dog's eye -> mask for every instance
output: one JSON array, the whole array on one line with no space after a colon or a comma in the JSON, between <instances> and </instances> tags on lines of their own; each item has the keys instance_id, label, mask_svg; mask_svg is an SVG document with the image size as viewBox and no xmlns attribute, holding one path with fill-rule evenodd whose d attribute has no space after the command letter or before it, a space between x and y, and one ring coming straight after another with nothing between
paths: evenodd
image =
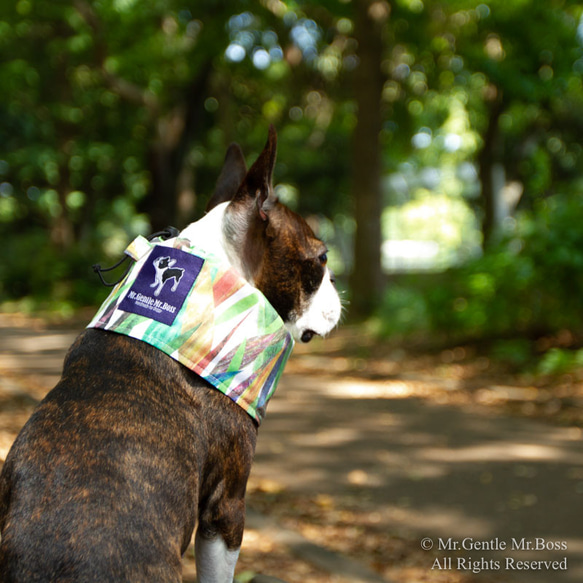
<instances>
[{"instance_id":1,"label":"dog's eye","mask_svg":"<svg viewBox=\"0 0 583 583\"><path fill-rule=\"evenodd\" d=\"M328 259L327 254L328 253L324 253L320 255L318 259L322 265L326 265Z\"/></svg>"}]
</instances>

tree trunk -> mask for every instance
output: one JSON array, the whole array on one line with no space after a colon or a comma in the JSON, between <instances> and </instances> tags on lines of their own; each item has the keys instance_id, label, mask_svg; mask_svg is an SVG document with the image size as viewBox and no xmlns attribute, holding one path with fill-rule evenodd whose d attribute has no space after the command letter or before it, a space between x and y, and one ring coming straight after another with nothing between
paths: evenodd
<instances>
[{"instance_id":1,"label":"tree trunk","mask_svg":"<svg viewBox=\"0 0 583 583\"><path fill-rule=\"evenodd\" d=\"M75 236L74 227L67 204L67 198L71 191L70 180L70 172L67 162L59 166L59 181L56 189L60 208L50 227L50 237L52 242L61 253L69 251L76 241ZM61 151L65 153L68 162L70 154L68 151L67 140L63 138L62 142ZM63 128L63 135L68 135L67 130Z\"/></svg>"},{"instance_id":2,"label":"tree trunk","mask_svg":"<svg viewBox=\"0 0 583 583\"><path fill-rule=\"evenodd\" d=\"M354 252L354 262L351 280L352 297L351 304L351 313L358 317L365 317L371 314L378 305L382 294L383 282L381 267L381 213L382 209L380 133L381 129L381 101L383 78L381 70L382 50L382 26L388 15L389 6L385 4L386 12L384 16L373 9L381 3L359 0L356 4L355 35L358 45L359 64L354 75L354 94L358 108L358 118L353 137L353 147L352 192L356 225Z\"/></svg>"},{"instance_id":3,"label":"tree trunk","mask_svg":"<svg viewBox=\"0 0 583 583\"><path fill-rule=\"evenodd\" d=\"M496 228L496 216L497 196L499 196L494 179L494 170L499 158L499 120L504 110L503 99L498 95L490 106L488 125L482 137L484 144L478 157L479 177L481 187L482 219L482 225L483 247L486 248L492 243Z\"/></svg>"},{"instance_id":4,"label":"tree trunk","mask_svg":"<svg viewBox=\"0 0 583 583\"><path fill-rule=\"evenodd\" d=\"M201 127L204 100L211 67L210 62L202 67L198 77L193 82L186 93L184 102L158 121L156 141L152 144L149 154L149 166L152 178L152 186L146 202L146 211L149 215L153 231L158 231L170 225L180 227L186 226L175 224L180 214L178 208L179 180L192 139L198 129L202 133Z\"/></svg>"}]
</instances>

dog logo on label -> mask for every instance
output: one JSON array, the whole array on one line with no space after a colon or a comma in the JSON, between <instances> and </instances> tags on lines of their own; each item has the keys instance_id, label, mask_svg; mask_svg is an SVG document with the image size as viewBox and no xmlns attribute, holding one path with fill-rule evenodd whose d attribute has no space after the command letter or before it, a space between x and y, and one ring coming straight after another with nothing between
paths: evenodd
<instances>
[{"instance_id":1,"label":"dog logo on label","mask_svg":"<svg viewBox=\"0 0 583 583\"><path fill-rule=\"evenodd\" d=\"M168 256L163 257L157 257L153 262L155 270L155 277L154 282L149 286L156 289L153 294L158 297L168 280L174 279L174 283L170 291L175 292L184 273L184 269L179 267L174 267L176 260L172 259Z\"/></svg>"},{"instance_id":2,"label":"dog logo on label","mask_svg":"<svg viewBox=\"0 0 583 583\"><path fill-rule=\"evenodd\" d=\"M148 259L136 274L132 284L119 306L120 310L140 315L167 325L172 325L194 285L204 263L204 259L190 252L166 246L155 245Z\"/></svg>"}]
</instances>

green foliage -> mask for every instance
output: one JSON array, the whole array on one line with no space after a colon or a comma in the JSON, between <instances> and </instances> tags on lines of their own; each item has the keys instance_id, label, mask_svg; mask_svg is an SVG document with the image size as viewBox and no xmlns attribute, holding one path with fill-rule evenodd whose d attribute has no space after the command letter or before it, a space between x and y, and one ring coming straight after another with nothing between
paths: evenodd
<instances>
[{"instance_id":1,"label":"green foliage","mask_svg":"<svg viewBox=\"0 0 583 583\"><path fill-rule=\"evenodd\" d=\"M395 284L389 286L382 305L377 314L377 333L384 337L403 336L429 331L431 316L428 312L428 304L422 291L409 286Z\"/></svg>"},{"instance_id":2,"label":"green foliage","mask_svg":"<svg viewBox=\"0 0 583 583\"><path fill-rule=\"evenodd\" d=\"M532 342L527 338L515 338L511 339L504 339L493 342L490 352L490 354L495 360L512 366L518 368L523 368L528 367L532 364L534 351Z\"/></svg>"},{"instance_id":3,"label":"green foliage","mask_svg":"<svg viewBox=\"0 0 583 583\"><path fill-rule=\"evenodd\" d=\"M343 67L329 55L327 66L318 63L318 46L324 45L322 30L299 6L286 8L285 4L247 7L236 1L136 2L132 0L76 1L21 0L0 6L0 68L4 97L0 103L0 222L4 243L0 251L0 302L29 296L41 303L48 299L79 305L94 302L103 292L88 268L92 263L114 261L134 235L149 232L160 214L156 194L171 211L167 221L180 227L200 215L211 193L228 143L239 141L251 162L264 144L268 123L276 123L280 134L280 158L275 177L288 185L288 192L304 191L295 201L303 212L318 213L346 208L347 119L355 116L343 103L335 105L320 82L323 74L331 85ZM243 51L243 59L227 58L231 44ZM283 58L285 48L295 54L292 64ZM256 59L269 54L266 68ZM185 205L177 201L186 192Z\"/></svg>"},{"instance_id":4,"label":"green foliage","mask_svg":"<svg viewBox=\"0 0 583 583\"><path fill-rule=\"evenodd\" d=\"M454 276L451 289L454 295L449 306L442 306L450 315L453 328L461 332L472 334L501 334L551 331L563 328L578 330L583 328L583 312L579 299L583 291L583 233L580 228L583 217L583 203L579 196L567 197L558 195L540 203L536 212L526 214L516 227L516 232L475 262L467 266Z\"/></svg>"},{"instance_id":5,"label":"green foliage","mask_svg":"<svg viewBox=\"0 0 583 583\"><path fill-rule=\"evenodd\" d=\"M541 334L567 329L583 333L583 306L580 299L583 295L583 232L580 227L583 221L583 201L580 196L557 195L540 203L535 211L524 213L511 233L481 257L460 268L436 276L432 285L418 286L416 291L389 290L381 317L389 323L394 322L397 330L401 331L403 322L409 325L407 330L423 330L447 334L454 338L469 338ZM524 348L513 346L500 347L502 352L524 356Z\"/></svg>"},{"instance_id":6,"label":"green foliage","mask_svg":"<svg viewBox=\"0 0 583 583\"><path fill-rule=\"evenodd\" d=\"M583 368L583 349L575 350L568 350L555 347L546 352L540 361L537 368L538 374L545 375L555 375L568 373Z\"/></svg>"},{"instance_id":7,"label":"green foliage","mask_svg":"<svg viewBox=\"0 0 583 583\"><path fill-rule=\"evenodd\" d=\"M97 284L97 279L91 270L91 259L88 254L73 250L64 255L56 250L47 239L46 232L41 228L10 236L3 244L3 259L0 265L0 298L4 302L9 299L28 298L32 299L26 304L32 310L41 307L52 309L67 306L73 308L87 305L98 302L104 297L103 288Z\"/></svg>"}]
</instances>

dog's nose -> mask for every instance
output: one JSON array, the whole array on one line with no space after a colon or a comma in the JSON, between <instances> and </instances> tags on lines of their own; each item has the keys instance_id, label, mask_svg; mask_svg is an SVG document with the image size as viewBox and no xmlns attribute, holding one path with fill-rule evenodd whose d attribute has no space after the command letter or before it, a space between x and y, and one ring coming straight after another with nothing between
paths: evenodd
<instances>
[{"instance_id":1,"label":"dog's nose","mask_svg":"<svg viewBox=\"0 0 583 583\"><path fill-rule=\"evenodd\" d=\"M336 277L333 271L332 270L328 270L329 274L329 277L331 282L335 287L336 283Z\"/></svg>"}]
</instances>

